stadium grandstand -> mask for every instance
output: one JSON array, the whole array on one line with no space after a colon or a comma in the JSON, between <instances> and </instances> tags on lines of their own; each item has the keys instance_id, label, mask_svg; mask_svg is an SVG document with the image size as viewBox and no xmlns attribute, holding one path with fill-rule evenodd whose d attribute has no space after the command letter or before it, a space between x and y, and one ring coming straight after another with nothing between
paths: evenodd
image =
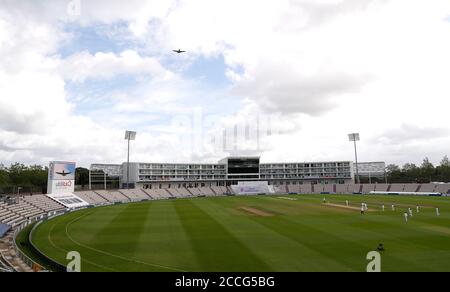
<instances>
[{"instance_id":1,"label":"stadium grandstand","mask_svg":"<svg viewBox=\"0 0 450 292\"><path fill-rule=\"evenodd\" d=\"M332 184L343 184L353 182L354 176L353 163L349 161L323 162L264 163L260 163L260 157L227 157L214 164L186 164L164 163L129 163L115 164L92 164L90 168L90 188L97 186L104 187L110 180L115 178L120 181L120 185L125 188L128 179L131 186L138 188L148 189L195 188L237 185L239 181L266 181L271 185L292 181L299 183L303 182L317 184L327 183ZM131 173L127 174L128 168Z\"/></svg>"},{"instance_id":2,"label":"stadium grandstand","mask_svg":"<svg viewBox=\"0 0 450 292\"><path fill-rule=\"evenodd\" d=\"M320 184L289 182L278 182L272 185L259 180L258 183L244 182L231 187L217 186L195 187L186 187L175 185L171 185L166 188L148 189L134 188L136 189L102 190L76 191L72 194L92 206L97 206L151 200L159 200L179 198L202 197L220 196L246 194L369 194L407 194L430 195L450 195L450 183L442 184L327 184ZM3 235L7 230L33 218L51 213L64 211L67 207L45 195L20 196L16 203L10 204L0 201L0 234ZM251 191L245 190L246 186Z\"/></svg>"},{"instance_id":3,"label":"stadium grandstand","mask_svg":"<svg viewBox=\"0 0 450 292\"><path fill-rule=\"evenodd\" d=\"M274 181L272 185L265 181L258 180L256 183L251 181L243 181L236 185L226 186L219 186L185 187L181 184L161 184L161 188L143 188L108 190L100 190L78 191L71 193L75 197L91 206L97 206L153 200L162 200L182 198L223 196L236 195L283 194L375 194L445 196L450 196L450 184L359 184L349 183L345 184L325 183L316 183L308 181ZM47 195L20 196L14 203L0 202L0 271L36 271L37 267L42 268L22 254L15 244L15 234L31 222L47 218L57 214L63 214L70 209Z\"/></svg>"},{"instance_id":4,"label":"stadium grandstand","mask_svg":"<svg viewBox=\"0 0 450 292\"><path fill-rule=\"evenodd\" d=\"M295 194L369 194L443 196L450 196L450 183L404 184L354 184L353 163L348 161L303 163L260 163L259 157L228 157L215 164L175 164L129 163L131 185L125 181L128 165L91 165L91 172L102 173L104 178L108 175L118 177L121 183L117 186L133 186L133 188L74 190L74 175L68 180L67 176L58 177L60 167L68 167L74 169L74 163L54 162L50 165L49 185L54 189L46 195L23 195L0 201L0 271L29 271L43 269L25 256L15 244L15 237L18 232L33 222L39 221L82 208L154 200L164 200L205 197L246 195Z\"/></svg>"},{"instance_id":5,"label":"stadium grandstand","mask_svg":"<svg viewBox=\"0 0 450 292\"><path fill-rule=\"evenodd\" d=\"M26 224L40 219L47 218L58 213L62 213L66 210L65 206L45 195L30 195L26 196L21 196L11 201L0 201L0 272L21 271L29 272L32 271L33 262L26 262L26 257L21 258L14 242L16 232L20 230L21 226L25 226Z\"/></svg>"},{"instance_id":6,"label":"stadium grandstand","mask_svg":"<svg viewBox=\"0 0 450 292\"><path fill-rule=\"evenodd\" d=\"M91 205L95 206L151 200L159 200L179 198L202 197L249 194L372 194L450 195L450 184L352 184L318 184L292 181L276 182L272 185L260 181L256 184L248 182L230 187L219 186L187 187L170 184L164 188L148 189L135 188L135 189L78 191L72 194ZM8 230L29 220L41 216L47 216L53 212L63 212L67 207L45 195L20 196L16 203L0 202L0 236L6 234Z\"/></svg>"},{"instance_id":7,"label":"stadium grandstand","mask_svg":"<svg viewBox=\"0 0 450 292\"><path fill-rule=\"evenodd\" d=\"M383 194L407 194L430 195L450 195L450 183L444 184L336 184L318 184L289 182L277 183L270 185L262 181L256 183L250 182L242 182L237 185L233 185L230 187L218 186L196 187L185 187L172 184L166 188L146 189L137 188L133 189L109 190L101 190L79 191L73 193L91 205L97 206L117 203L118 202L122 203L151 200L158 200L178 198L205 197L247 194L372 194L376 193Z\"/></svg>"},{"instance_id":8,"label":"stadium grandstand","mask_svg":"<svg viewBox=\"0 0 450 292\"><path fill-rule=\"evenodd\" d=\"M0 223L12 227L14 227L32 218L42 215L57 211L61 211L65 209L65 207L47 196L43 195L34 195L30 196L23 196L19 197L16 203L9 204L5 202L0 202Z\"/></svg>"},{"instance_id":9,"label":"stadium grandstand","mask_svg":"<svg viewBox=\"0 0 450 292\"><path fill-rule=\"evenodd\" d=\"M77 197L93 206L107 205L117 203L124 203L141 201L180 198L217 196L247 194L352 194L401 194L434 195L450 195L450 184L328 184L317 184L292 182L276 183L272 185L265 185L263 181L256 184L247 182L246 184L229 187L218 186L198 187L181 187L177 185L159 189L136 189L80 191L72 193ZM33 218L51 213L64 211L67 207L45 195L34 195L30 196L21 196L16 203L11 204L0 202L0 230L2 235L9 229ZM247 186L252 190L242 191Z\"/></svg>"}]
</instances>

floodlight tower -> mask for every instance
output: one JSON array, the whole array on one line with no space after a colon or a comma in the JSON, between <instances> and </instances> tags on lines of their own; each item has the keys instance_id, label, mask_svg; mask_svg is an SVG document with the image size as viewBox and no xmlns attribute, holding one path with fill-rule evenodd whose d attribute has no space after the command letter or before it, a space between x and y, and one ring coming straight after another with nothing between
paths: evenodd
<instances>
[{"instance_id":1,"label":"floodlight tower","mask_svg":"<svg viewBox=\"0 0 450 292\"><path fill-rule=\"evenodd\" d=\"M129 189L129 173L130 169L129 165L130 147L130 142L131 140L135 140L136 136L136 132L134 131L128 131L128 129L125 133L125 141L126 139L128 144L127 159L127 187L125 188Z\"/></svg>"},{"instance_id":2,"label":"floodlight tower","mask_svg":"<svg viewBox=\"0 0 450 292\"><path fill-rule=\"evenodd\" d=\"M356 176L357 184L361 183L360 182L358 167L357 149L356 145L356 141L360 141L360 137L359 133L350 133L352 134L348 134L349 140L350 141L354 142L355 159L356 167Z\"/></svg>"}]
</instances>

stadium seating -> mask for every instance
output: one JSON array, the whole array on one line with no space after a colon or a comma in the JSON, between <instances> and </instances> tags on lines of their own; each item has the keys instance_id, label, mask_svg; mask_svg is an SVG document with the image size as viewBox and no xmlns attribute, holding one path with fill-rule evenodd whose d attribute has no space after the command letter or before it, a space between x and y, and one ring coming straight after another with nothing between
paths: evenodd
<instances>
[{"instance_id":1,"label":"stadium seating","mask_svg":"<svg viewBox=\"0 0 450 292\"><path fill-rule=\"evenodd\" d=\"M213 196L215 195L213 191L212 192L211 188L207 187L203 187L199 188L199 189L202 194L202 195L209 196Z\"/></svg>"},{"instance_id":2,"label":"stadium seating","mask_svg":"<svg viewBox=\"0 0 450 292\"><path fill-rule=\"evenodd\" d=\"M375 191L375 189L376 185L374 184L363 184L362 192L363 194L367 194L371 192L371 191Z\"/></svg>"},{"instance_id":3,"label":"stadium seating","mask_svg":"<svg viewBox=\"0 0 450 292\"><path fill-rule=\"evenodd\" d=\"M75 195L82 199L88 203L92 205L102 205L107 204L110 202L98 194L92 191L78 191L80 192L75 192Z\"/></svg>"},{"instance_id":4,"label":"stadium seating","mask_svg":"<svg viewBox=\"0 0 450 292\"><path fill-rule=\"evenodd\" d=\"M228 194L230 192L227 187L222 186L218 187L221 189L221 193L224 194Z\"/></svg>"},{"instance_id":5,"label":"stadium seating","mask_svg":"<svg viewBox=\"0 0 450 292\"><path fill-rule=\"evenodd\" d=\"M136 201L147 200L151 198L142 190L140 189L123 189L125 190L120 190L121 193L127 197L132 201Z\"/></svg>"},{"instance_id":6,"label":"stadium seating","mask_svg":"<svg viewBox=\"0 0 450 292\"><path fill-rule=\"evenodd\" d=\"M274 189L275 193L279 194L283 194L287 193L286 190L285 186L283 185L279 186L274 186Z\"/></svg>"},{"instance_id":7,"label":"stadium seating","mask_svg":"<svg viewBox=\"0 0 450 292\"><path fill-rule=\"evenodd\" d=\"M235 194L233 190L230 186L226 186L228 187L225 187L226 191L226 194Z\"/></svg>"},{"instance_id":8,"label":"stadium seating","mask_svg":"<svg viewBox=\"0 0 450 292\"><path fill-rule=\"evenodd\" d=\"M216 194L214 195L223 195L225 194L220 187L214 186L212 188L211 186L211 190Z\"/></svg>"},{"instance_id":9,"label":"stadium seating","mask_svg":"<svg viewBox=\"0 0 450 292\"><path fill-rule=\"evenodd\" d=\"M194 196L201 196L202 194L200 190L201 189L195 188L188 188L189 192Z\"/></svg>"},{"instance_id":10,"label":"stadium seating","mask_svg":"<svg viewBox=\"0 0 450 292\"><path fill-rule=\"evenodd\" d=\"M416 192L420 185L418 184L405 184L404 187L404 192Z\"/></svg>"},{"instance_id":11,"label":"stadium seating","mask_svg":"<svg viewBox=\"0 0 450 292\"><path fill-rule=\"evenodd\" d=\"M45 214L52 211L63 210L64 206L61 205L55 201L46 196L42 195L35 195L29 196L20 197L16 203L11 204L1 203L0 206L0 223L9 225L13 227L22 223L29 219Z\"/></svg>"},{"instance_id":12,"label":"stadium seating","mask_svg":"<svg viewBox=\"0 0 450 292\"><path fill-rule=\"evenodd\" d=\"M152 199L156 199L154 194L152 194L152 190L150 189L142 189L142 191L146 194Z\"/></svg>"},{"instance_id":13,"label":"stadium seating","mask_svg":"<svg viewBox=\"0 0 450 292\"><path fill-rule=\"evenodd\" d=\"M234 193L230 187L220 186L212 186L210 187L199 187L185 188L185 187L165 189L136 189L85 191L75 192L74 194L92 205L101 205L122 202L138 201L152 199L186 198L200 196L220 196ZM294 184L273 185L269 185L269 193L286 194L286 193L305 194L338 193L336 194L361 193L368 194L372 191L385 192L408 192L412 193L417 192L450 194L450 184L353 184L313 184L308 183L300 184ZM66 209L63 205L44 195L33 195L19 197L16 203L10 203L0 202L0 224L13 227L22 223L29 219L55 211L60 211Z\"/></svg>"},{"instance_id":14,"label":"stadium seating","mask_svg":"<svg viewBox=\"0 0 450 292\"><path fill-rule=\"evenodd\" d=\"M435 190L436 185L434 184L422 184L420 188L420 192L434 192Z\"/></svg>"},{"instance_id":15,"label":"stadium seating","mask_svg":"<svg viewBox=\"0 0 450 292\"><path fill-rule=\"evenodd\" d=\"M97 205L119 202L142 201L140 200L156 199L185 198L201 196L220 196L234 193L231 187L219 186L213 186L209 187L179 187L164 189L130 189L106 191L106 190L75 192L75 194L90 204ZM439 192L445 194L450 194L450 184L312 184L308 183L300 184L292 184L269 185L269 193L284 194L288 193L297 194L320 194L324 193L337 194L344 194L359 193L368 194L373 191L382 192ZM44 211L53 210L62 206L43 195L45 199L50 201L58 206L50 205L48 206L34 202L38 197L34 195L35 199L29 198L22 200L21 203L13 207L8 207L5 211L4 203L0 203L0 219L5 219L3 217L10 219L11 215L19 215L18 222L22 217L33 216L39 211L32 207L23 204L24 200L40 210Z\"/></svg>"},{"instance_id":16,"label":"stadium seating","mask_svg":"<svg viewBox=\"0 0 450 292\"><path fill-rule=\"evenodd\" d=\"M148 189L144 191L152 198L155 199L167 199L172 197L173 196L166 191L167 190L161 189Z\"/></svg>"},{"instance_id":17,"label":"stadium seating","mask_svg":"<svg viewBox=\"0 0 450 292\"><path fill-rule=\"evenodd\" d=\"M348 189L348 185L346 184L337 184L336 187L336 193L339 194L347 194L349 193Z\"/></svg>"},{"instance_id":18,"label":"stadium seating","mask_svg":"<svg viewBox=\"0 0 450 292\"><path fill-rule=\"evenodd\" d=\"M349 193L361 193L363 188L363 185L359 184L349 184L349 189L348 187Z\"/></svg>"},{"instance_id":19,"label":"stadium seating","mask_svg":"<svg viewBox=\"0 0 450 292\"><path fill-rule=\"evenodd\" d=\"M312 192L312 185L309 183L305 183L300 186L300 193L303 194L311 194Z\"/></svg>"},{"instance_id":20,"label":"stadium seating","mask_svg":"<svg viewBox=\"0 0 450 292\"><path fill-rule=\"evenodd\" d=\"M107 200L114 203L117 202L128 202L131 200L125 196L120 192L118 191L113 191L99 190L95 192Z\"/></svg>"},{"instance_id":21,"label":"stadium seating","mask_svg":"<svg viewBox=\"0 0 450 292\"><path fill-rule=\"evenodd\" d=\"M312 187L313 190L312 191L313 194L321 194L324 190L324 188L322 184L314 184Z\"/></svg>"},{"instance_id":22,"label":"stadium seating","mask_svg":"<svg viewBox=\"0 0 450 292\"><path fill-rule=\"evenodd\" d=\"M178 192L182 198L192 197L192 195L187 188L181 188L177 190L179 191Z\"/></svg>"},{"instance_id":23,"label":"stadium seating","mask_svg":"<svg viewBox=\"0 0 450 292\"><path fill-rule=\"evenodd\" d=\"M64 206L44 195L35 195L31 196L26 196L20 199L35 207L47 213L52 211L56 211L63 210Z\"/></svg>"},{"instance_id":24,"label":"stadium seating","mask_svg":"<svg viewBox=\"0 0 450 292\"><path fill-rule=\"evenodd\" d=\"M323 192L326 193L335 193L334 184L324 184L323 187Z\"/></svg>"},{"instance_id":25,"label":"stadium seating","mask_svg":"<svg viewBox=\"0 0 450 292\"><path fill-rule=\"evenodd\" d=\"M391 184L390 187L389 191L392 192L403 192L404 190L404 184Z\"/></svg>"},{"instance_id":26,"label":"stadium seating","mask_svg":"<svg viewBox=\"0 0 450 292\"><path fill-rule=\"evenodd\" d=\"M181 196L177 188L171 188L166 190L171 196L176 198L180 198Z\"/></svg>"},{"instance_id":27,"label":"stadium seating","mask_svg":"<svg viewBox=\"0 0 450 292\"><path fill-rule=\"evenodd\" d=\"M290 193L299 194L301 192L300 187L300 185L296 184L295 185L291 184L289 185L288 186L288 192Z\"/></svg>"},{"instance_id":28,"label":"stadium seating","mask_svg":"<svg viewBox=\"0 0 450 292\"><path fill-rule=\"evenodd\" d=\"M389 188L389 184L375 184L375 191L386 192L387 192L388 188Z\"/></svg>"},{"instance_id":29,"label":"stadium seating","mask_svg":"<svg viewBox=\"0 0 450 292\"><path fill-rule=\"evenodd\" d=\"M169 198L173 197L171 194L164 189L158 189L156 190L160 197L161 198L165 199L169 199Z\"/></svg>"},{"instance_id":30,"label":"stadium seating","mask_svg":"<svg viewBox=\"0 0 450 292\"><path fill-rule=\"evenodd\" d=\"M450 184L437 184L435 189L435 193L436 192L444 194L449 194L450 188Z\"/></svg>"}]
</instances>

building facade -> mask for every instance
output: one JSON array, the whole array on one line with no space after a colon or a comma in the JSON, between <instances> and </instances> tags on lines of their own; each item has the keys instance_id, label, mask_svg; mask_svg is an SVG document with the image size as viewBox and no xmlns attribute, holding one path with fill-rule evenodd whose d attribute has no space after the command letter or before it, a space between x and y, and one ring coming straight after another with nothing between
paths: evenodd
<instances>
[{"instance_id":1,"label":"building facade","mask_svg":"<svg viewBox=\"0 0 450 292\"><path fill-rule=\"evenodd\" d=\"M270 184L276 185L287 184L339 184L350 183L354 181L353 163L349 161L325 162L272 163L260 163L260 157L227 157L216 163L204 163L200 164L184 163L130 163L129 168L125 162L121 165L96 164L91 166L91 171L101 169L110 175L120 173L120 185L125 188L128 179L131 186L141 188L166 188L222 186L236 185L240 181L266 181ZM127 175L128 168L130 173Z\"/></svg>"}]
</instances>

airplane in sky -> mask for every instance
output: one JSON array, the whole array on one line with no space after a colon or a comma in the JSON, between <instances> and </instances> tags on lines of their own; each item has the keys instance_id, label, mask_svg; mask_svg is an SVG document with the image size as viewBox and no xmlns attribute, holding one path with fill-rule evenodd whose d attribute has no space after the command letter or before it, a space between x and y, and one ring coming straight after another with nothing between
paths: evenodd
<instances>
[{"instance_id":1,"label":"airplane in sky","mask_svg":"<svg viewBox=\"0 0 450 292\"><path fill-rule=\"evenodd\" d=\"M57 172L55 173L63 176L66 176L72 173L70 172L65 172L65 170L61 171L63 172Z\"/></svg>"},{"instance_id":2,"label":"airplane in sky","mask_svg":"<svg viewBox=\"0 0 450 292\"><path fill-rule=\"evenodd\" d=\"M184 51L179 49L177 50L173 50L173 52L176 52L178 54L186 52L187 51Z\"/></svg>"}]
</instances>

